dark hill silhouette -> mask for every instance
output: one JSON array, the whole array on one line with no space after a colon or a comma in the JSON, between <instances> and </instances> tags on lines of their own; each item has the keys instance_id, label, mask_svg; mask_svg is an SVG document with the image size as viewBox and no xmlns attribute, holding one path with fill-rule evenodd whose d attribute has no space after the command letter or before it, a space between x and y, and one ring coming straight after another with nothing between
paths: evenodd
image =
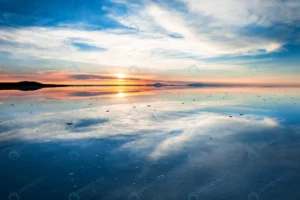
<instances>
[{"instance_id":1,"label":"dark hill silhouette","mask_svg":"<svg viewBox=\"0 0 300 200\"><path fill-rule=\"evenodd\" d=\"M169 85L158 83L156 83L150 86L158 87L162 87L167 86Z\"/></svg>"},{"instance_id":2,"label":"dark hill silhouette","mask_svg":"<svg viewBox=\"0 0 300 200\"><path fill-rule=\"evenodd\" d=\"M0 90L19 90L26 91L37 90L42 88L59 87L63 87L68 85L64 85L48 84L43 84L38 82L28 81L21 81L23 82L11 83L0 83Z\"/></svg>"}]
</instances>

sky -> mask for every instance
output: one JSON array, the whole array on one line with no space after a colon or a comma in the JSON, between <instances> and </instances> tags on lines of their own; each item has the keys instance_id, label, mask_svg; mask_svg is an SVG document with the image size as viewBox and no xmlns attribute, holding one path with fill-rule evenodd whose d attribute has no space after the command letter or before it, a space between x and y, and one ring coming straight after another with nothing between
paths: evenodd
<instances>
[{"instance_id":1,"label":"sky","mask_svg":"<svg viewBox=\"0 0 300 200\"><path fill-rule=\"evenodd\" d=\"M300 37L299 33L300 9L300 0L209 0L94 0L67 0L63 1L53 0L0 0L0 81L9 81L33 80L48 83L111 83L115 84L145 82L154 80L201 82L299 84L300 66Z\"/></svg>"}]
</instances>

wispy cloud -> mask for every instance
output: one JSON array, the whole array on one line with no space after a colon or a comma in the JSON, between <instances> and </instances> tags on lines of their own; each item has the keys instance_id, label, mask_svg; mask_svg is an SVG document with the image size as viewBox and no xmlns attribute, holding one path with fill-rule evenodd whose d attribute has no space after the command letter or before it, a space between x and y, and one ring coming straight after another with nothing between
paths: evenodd
<instances>
[{"instance_id":1,"label":"wispy cloud","mask_svg":"<svg viewBox=\"0 0 300 200\"><path fill-rule=\"evenodd\" d=\"M186 68L195 64L202 69L242 69L233 62L222 63L222 58L227 57L237 58L241 57L254 56L268 55L286 50L288 44L298 45L299 37L295 32L298 27L297 23L300 19L298 12L300 5L299 1L294 0L284 1L275 0L271 2L258 0L250 1L231 0L224 2L216 0L209 1L195 0L183 0L175 2L169 1L164 2L158 1L109 1L98 6L100 11L95 11L90 4L85 14L98 19L98 24L91 20L87 20L82 17L71 21L65 20L62 16L56 19L56 24L26 26L2 27L0 31L0 51L10 53L15 56L28 56L44 60L55 59L67 61L95 64L104 66L127 67L134 65L144 68L153 68L169 70ZM109 23L104 23L103 17L110 19ZM208 63L206 59L212 59Z\"/></svg>"}]
</instances>

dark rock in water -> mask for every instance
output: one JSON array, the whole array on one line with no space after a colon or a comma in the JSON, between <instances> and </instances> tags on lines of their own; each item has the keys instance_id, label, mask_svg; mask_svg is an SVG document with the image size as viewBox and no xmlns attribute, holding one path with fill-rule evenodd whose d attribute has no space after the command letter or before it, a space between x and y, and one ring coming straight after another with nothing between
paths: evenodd
<instances>
[{"instance_id":1,"label":"dark rock in water","mask_svg":"<svg viewBox=\"0 0 300 200\"><path fill-rule=\"evenodd\" d=\"M232 116L228 116L231 118L232 118Z\"/></svg>"},{"instance_id":2,"label":"dark rock in water","mask_svg":"<svg viewBox=\"0 0 300 200\"><path fill-rule=\"evenodd\" d=\"M73 125L73 123L65 123L68 125Z\"/></svg>"}]
</instances>

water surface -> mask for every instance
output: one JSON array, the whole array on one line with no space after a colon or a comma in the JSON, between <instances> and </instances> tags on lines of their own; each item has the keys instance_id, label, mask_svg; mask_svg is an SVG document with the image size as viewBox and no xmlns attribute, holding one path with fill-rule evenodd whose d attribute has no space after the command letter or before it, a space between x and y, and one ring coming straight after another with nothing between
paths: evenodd
<instances>
[{"instance_id":1,"label":"water surface","mask_svg":"<svg viewBox=\"0 0 300 200\"><path fill-rule=\"evenodd\" d=\"M300 88L168 88L126 87L79 87L77 88L56 88L33 91L0 91L0 143L1 199L51 199L89 200L108 199L151 200L181 199L196 200L208 199L254 200L299 199L300 169L300 103Z\"/></svg>"}]
</instances>

